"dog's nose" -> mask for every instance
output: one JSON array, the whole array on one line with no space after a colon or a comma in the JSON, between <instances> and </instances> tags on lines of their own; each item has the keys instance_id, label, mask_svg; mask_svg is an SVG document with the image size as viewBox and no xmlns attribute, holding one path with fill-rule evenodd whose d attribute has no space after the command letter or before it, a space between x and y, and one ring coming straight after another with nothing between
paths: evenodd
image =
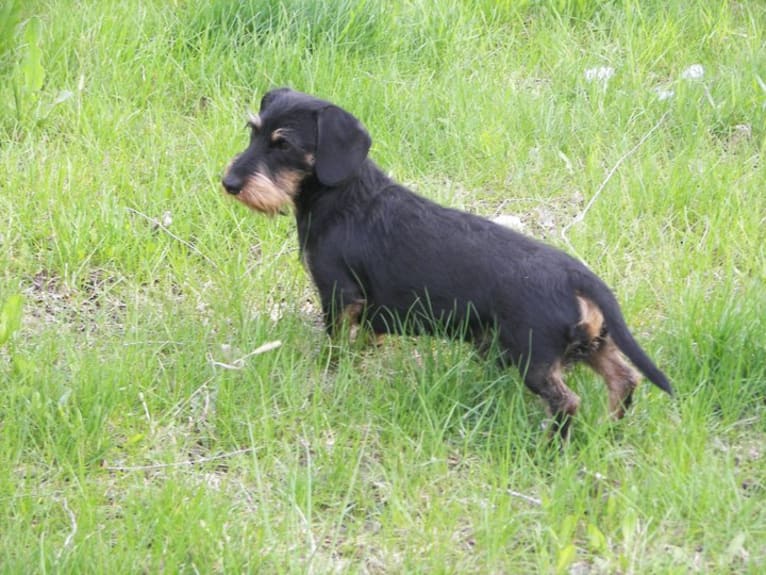
<instances>
[{"instance_id":1,"label":"dog's nose","mask_svg":"<svg viewBox=\"0 0 766 575\"><path fill-rule=\"evenodd\" d=\"M227 192L234 195L238 194L241 190L243 185L241 179L229 173L225 175L222 179L222 185Z\"/></svg>"}]
</instances>

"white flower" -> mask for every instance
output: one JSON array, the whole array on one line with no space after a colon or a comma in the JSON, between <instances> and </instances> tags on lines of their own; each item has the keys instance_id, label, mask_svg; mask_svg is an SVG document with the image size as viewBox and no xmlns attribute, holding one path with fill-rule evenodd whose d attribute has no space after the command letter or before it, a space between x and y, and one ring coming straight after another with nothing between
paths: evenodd
<instances>
[{"instance_id":1,"label":"white flower","mask_svg":"<svg viewBox=\"0 0 766 575\"><path fill-rule=\"evenodd\" d=\"M670 89L662 88L658 87L653 90L657 96L658 100L662 101L670 99L674 96L674 91Z\"/></svg>"},{"instance_id":2,"label":"white flower","mask_svg":"<svg viewBox=\"0 0 766 575\"><path fill-rule=\"evenodd\" d=\"M524 225L520 217L514 215L508 214L502 214L495 217L492 221L498 224L509 228L517 231L521 231L524 229Z\"/></svg>"},{"instance_id":3,"label":"white flower","mask_svg":"<svg viewBox=\"0 0 766 575\"><path fill-rule=\"evenodd\" d=\"M586 81L591 82L597 80L606 83L613 76L615 72L614 68L610 67L597 67L593 68L585 69L584 73Z\"/></svg>"},{"instance_id":4,"label":"white flower","mask_svg":"<svg viewBox=\"0 0 766 575\"><path fill-rule=\"evenodd\" d=\"M693 64L685 69L681 74L681 79L692 80L698 80L703 78L705 72L704 67L700 64Z\"/></svg>"}]
</instances>

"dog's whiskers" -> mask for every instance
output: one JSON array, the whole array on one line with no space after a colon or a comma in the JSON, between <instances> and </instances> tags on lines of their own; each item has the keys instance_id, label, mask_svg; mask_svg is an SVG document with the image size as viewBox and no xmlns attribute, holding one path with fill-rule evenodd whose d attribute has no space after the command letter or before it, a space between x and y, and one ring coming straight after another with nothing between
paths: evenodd
<instances>
[{"instance_id":1,"label":"dog's whiskers","mask_svg":"<svg viewBox=\"0 0 766 575\"><path fill-rule=\"evenodd\" d=\"M238 200L254 210L270 215L274 215L284 211L288 211L292 206L297 187L289 178L277 178L273 179L263 173L257 173L247 177L240 193L236 196Z\"/></svg>"}]
</instances>

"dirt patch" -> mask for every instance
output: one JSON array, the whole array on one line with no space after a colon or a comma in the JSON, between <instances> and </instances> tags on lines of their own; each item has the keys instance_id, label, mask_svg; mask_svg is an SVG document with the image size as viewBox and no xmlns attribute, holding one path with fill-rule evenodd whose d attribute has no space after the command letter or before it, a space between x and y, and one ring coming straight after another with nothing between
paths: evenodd
<instances>
[{"instance_id":1,"label":"dirt patch","mask_svg":"<svg viewBox=\"0 0 766 575\"><path fill-rule=\"evenodd\" d=\"M75 284L68 283L59 275L52 271L43 269L25 280L22 292L25 297L25 328L38 332L55 326L81 333L91 332L107 327L111 330L120 330L123 323L126 304L117 296L115 289L122 279L99 269L92 270L81 280Z\"/></svg>"}]
</instances>

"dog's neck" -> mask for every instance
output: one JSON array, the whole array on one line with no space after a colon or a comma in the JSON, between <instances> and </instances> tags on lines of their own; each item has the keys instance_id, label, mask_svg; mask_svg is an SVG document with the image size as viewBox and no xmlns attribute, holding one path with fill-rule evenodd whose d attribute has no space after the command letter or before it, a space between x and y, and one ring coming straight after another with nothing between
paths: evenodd
<instances>
[{"instance_id":1,"label":"dog's neck","mask_svg":"<svg viewBox=\"0 0 766 575\"><path fill-rule=\"evenodd\" d=\"M324 185L313 175L304 180L294 201L299 244L301 252L312 247L319 239L316 230L327 232L338 221L364 213L367 202L393 182L377 166L369 157L364 162L354 177L338 185L330 187Z\"/></svg>"}]
</instances>

